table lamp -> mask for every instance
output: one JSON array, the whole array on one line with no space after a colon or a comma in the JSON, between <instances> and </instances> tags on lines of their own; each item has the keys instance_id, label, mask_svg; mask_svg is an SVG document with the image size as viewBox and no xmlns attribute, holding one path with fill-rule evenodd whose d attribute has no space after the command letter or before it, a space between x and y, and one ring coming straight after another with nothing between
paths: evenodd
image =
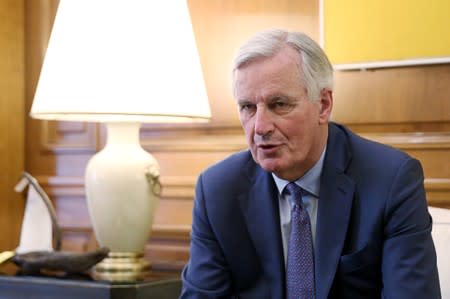
<instances>
[{"instance_id":1,"label":"table lamp","mask_svg":"<svg viewBox=\"0 0 450 299\"><path fill-rule=\"evenodd\" d=\"M106 146L91 158L86 168L85 181L87 204L95 235L100 245L108 247L111 251L107 259L97 265L94 272L97 278L109 280L134 280L143 278L149 267L143 256L145 245L150 235L152 222L160 191L158 162L139 144L139 129L142 122L161 123L204 122L210 119L210 110L186 0L60 0L30 114L36 119L98 122L105 123L107 130Z\"/></svg>"}]
</instances>

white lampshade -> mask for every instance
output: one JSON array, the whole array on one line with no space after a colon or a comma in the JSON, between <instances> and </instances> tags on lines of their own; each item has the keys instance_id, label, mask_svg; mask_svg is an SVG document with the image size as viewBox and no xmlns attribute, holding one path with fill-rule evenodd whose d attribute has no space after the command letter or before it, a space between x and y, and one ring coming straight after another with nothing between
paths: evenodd
<instances>
[{"instance_id":1,"label":"white lampshade","mask_svg":"<svg viewBox=\"0 0 450 299\"><path fill-rule=\"evenodd\" d=\"M141 258L149 236L159 196L159 167L155 158L143 149L139 143L139 128L141 122L180 122L207 121L210 117L210 111L191 24L186 0L60 0L58 9L30 114L33 118L60 120L106 122L107 140L105 148L92 157L87 165L85 177L86 197L93 228L100 245L108 247L111 251L108 259L96 266L96 278L113 280L131 280L143 278L149 264Z\"/></svg>"},{"instance_id":2,"label":"white lampshade","mask_svg":"<svg viewBox=\"0 0 450 299\"><path fill-rule=\"evenodd\" d=\"M186 0L166 0L162 1L144 0L60 0L54 24L31 111L33 118L61 120L100 121L180 122L205 120L211 117L205 87Z\"/></svg>"}]
</instances>

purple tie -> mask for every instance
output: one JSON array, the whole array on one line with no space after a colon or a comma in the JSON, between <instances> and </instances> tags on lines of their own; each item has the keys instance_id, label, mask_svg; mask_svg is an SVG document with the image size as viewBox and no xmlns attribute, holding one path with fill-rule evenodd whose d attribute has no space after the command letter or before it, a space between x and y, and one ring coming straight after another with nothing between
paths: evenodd
<instances>
[{"instance_id":1,"label":"purple tie","mask_svg":"<svg viewBox=\"0 0 450 299\"><path fill-rule=\"evenodd\" d=\"M315 293L314 262L311 226L309 216L302 203L301 187L292 182L286 186L287 194L291 196L294 202L294 205L291 212L291 230L288 251L286 275L286 281L287 299L315 299Z\"/></svg>"}]
</instances>

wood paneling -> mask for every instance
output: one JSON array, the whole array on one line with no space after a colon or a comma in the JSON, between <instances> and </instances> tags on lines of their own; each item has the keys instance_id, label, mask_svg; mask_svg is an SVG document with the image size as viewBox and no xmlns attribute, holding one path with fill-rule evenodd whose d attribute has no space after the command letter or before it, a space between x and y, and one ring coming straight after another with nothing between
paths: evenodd
<instances>
[{"instance_id":1,"label":"wood paneling","mask_svg":"<svg viewBox=\"0 0 450 299\"><path fill-rule=\"evenodd\" d=\"M196 177L180 176L166 176L162 181L163 186L162 193L148 246L146 248L146 254L156 268L173 270L178 271L187 259L189 246L189 237L191 220L191 215ZM97 246L92 230L86 203L84 196L83 177L41 176L36 177L50 197L54 200L59 224L63 231L63 249L70 251L84 251Z\"/></svg>"},{"instance_id":2,"label":"wood paneling","mask_svg":"<svg viewBox=\"0 0 450 299\"><path fill-rule=\"evenodd\" d=\"M195 183L199 173L208 166L239 150L247 148L239 123L236 108L230 92L230 71L233 55L240 43L249 35L257 30L272 27L282 27L305 32L318 40L318 0L289 1L223 0L188 0L213 115L211 123L206 125L144 125L141 130L141 140L144 147L156 157L161 167L162 195L146 253L154 266L179 271L188 258L189 236ZM450 172L448 164L450 160L449 137L450 128L449 85L450 77L448 65L377 70L368 72L336 72L336 87L333 119L349 125L357 132L367 137L402 149L421 160L425 171L428 198L431 204L450 207ZM102 125L90 124L46 122L27 119L26 142L26 166L28 171L37 177L56 205L59 221L63 227L64 235L63 247L68 250L81 251L96 247L84 196L84 172L87 162L94 152L99 150L105 142L105 131ZM56 5L58 0L26 0L26 105L29 112Z\"/></svg>"},{"instance_id":3,"label":"wood paneling","mask_svg":"<svg viewBox=\"0 0 450 299\"><path fill-rule=\"evenodd\" d=\"M399 123L450 122L450 64L445 65L427 66L359 71L335 72L335 85L333 117L337 121L349 124L370 124Z\"/></svg>"},{"instance_id":4,"label":"wood paneling","mask_svg":"<svg viewBox=\"0 0 450 299\"><path fill-rule=\"evenodd\" d=\"M93 154L97 151L97 133L96 135L97 126L91 123L73 122L65 122L43 121L42 120L40 128L40 134L41 138L40 142L41 146L40 152L50 152L53 154L68 154L66 155L82 153Z\"/></svg>"},{"instance_id":5,"label":"wood paneling","mask_svg":"<svg viewBox=\"0 0 450 299\"><path fill-rule=\"evenodd\" d=\"M0 126L0 245L0 252L4 250L11 250L17 247L19 238L21 221L23 214L24 201L22 196L14 191L14 187L24 169L24 124L25 120L24 111L25 98L24 91L24 71L25 67L24 56L24 8L23 1L7 0L0 0Z\"/></svg>"}]
</instances>

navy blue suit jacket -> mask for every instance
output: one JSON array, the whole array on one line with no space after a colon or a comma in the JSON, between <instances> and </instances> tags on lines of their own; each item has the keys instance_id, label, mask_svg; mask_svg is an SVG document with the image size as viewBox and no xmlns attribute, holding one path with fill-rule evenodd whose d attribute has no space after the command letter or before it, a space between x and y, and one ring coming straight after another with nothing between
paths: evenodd
<instances>
[{"instance_id":1,"label":"navy blue suit jacket","mask_svg":"<svg viewBox=\"0 0 450 299\"><path fill-rule=\"evenodd\" d=\"M423 184L423 173L419 162L406 154L394 149L359 137L344 127L331 123L321 181L320 197L318 203L315 256L315 270L317 299L333 298L352 299L364 298L433 299L440 297L435 251L431 236L431 218L428 213ZM271 174L263 170L254 162L250 153L246 151L234 155L211 167L200 175L196 188L191 239L190 260L182 273L183 287L181 298L229 298L280 299L285 298L285 271L282 244L277 190Z\"/></svg>"}]
</instances>

